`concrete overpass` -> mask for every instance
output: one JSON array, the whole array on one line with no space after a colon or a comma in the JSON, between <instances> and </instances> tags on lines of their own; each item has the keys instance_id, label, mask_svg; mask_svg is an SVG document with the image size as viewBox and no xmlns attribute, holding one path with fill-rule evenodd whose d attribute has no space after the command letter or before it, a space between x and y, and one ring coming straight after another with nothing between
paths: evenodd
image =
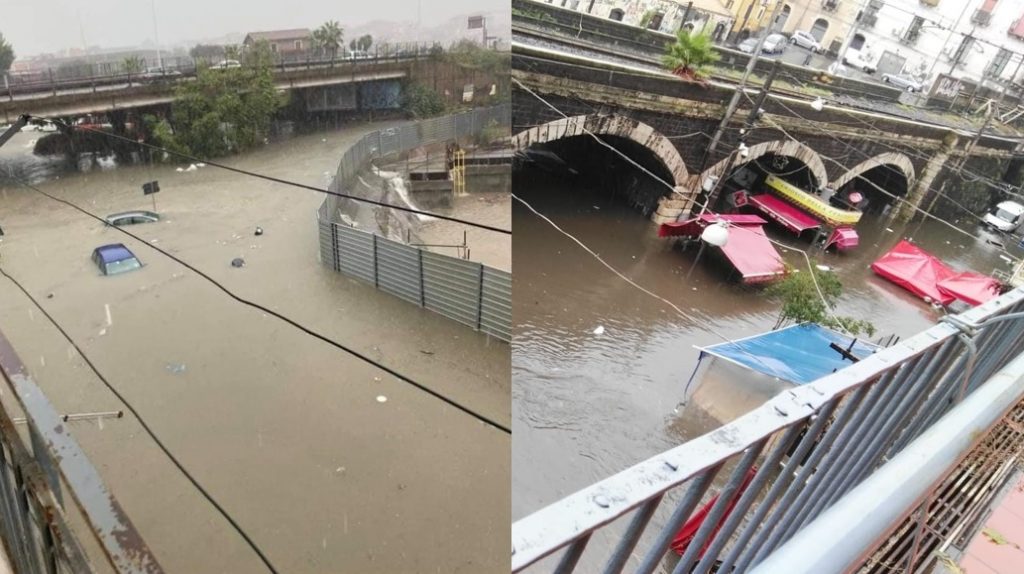
<instances>
[{"instance_id":1,"label":"concrete overpass","mask_svg":"<svg viewBox=\"0 0 1024 574\"><path fill-rule=\"evenodd\" d=\"M24 113L40 116L65 117L167 105L173 100L175 87L180 82L195 81L189 77L184 77L176 82L120 84L89 87L74 87L44 92L37 92L0 101L0 122L9 123ZM274 71L275 85L280 90L293 90L407 78L416 62L416 58L393 59L373 61L336 62L332 65L322 65Z\"/></svg>"}]
</instances>

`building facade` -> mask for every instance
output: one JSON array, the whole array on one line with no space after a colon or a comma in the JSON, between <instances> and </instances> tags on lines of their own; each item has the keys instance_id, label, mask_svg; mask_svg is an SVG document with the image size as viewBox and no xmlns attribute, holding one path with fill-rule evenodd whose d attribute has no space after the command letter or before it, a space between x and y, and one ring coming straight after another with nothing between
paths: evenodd
<instances>
[{"instance_id":1,"label":"building facade","mask_svg":"<svg viewBox=\"0 0 1024 574\"><path fill-rule=\"evenodd\" d=\"M1018 69L1024 55L1024 0L861 0L857 28L851 48L859 49L872 59L877 60L879 73L904 73L930 83L940 74L947 74L996 88L1003 82L1018 80L1021 76Z\"/></svg>"},{"instance_id":2,"label":"building facade","mask_svg":"<svg viewBox=\"0 0 1024 574\"><path fill-rule=\"evenodd\" d=\"M311 30L303 28L260 32L254 32L247 34L243 42L244 47L250 47L260 41L266 41L272 52L280 54L302 53L311 49Z\"/></svg>"},{"instance_id":3,"label":"building facade","mask_svg":"<svg viewBox=\"0 0 1024 574\"><path fill-rule=\"evenodd\" d=\"M725 36L732 22L732 18L726 5L718 0L695 0L691 3L687 0L537 0L544 3L551 4L571 10L585 13L665 33L674 33L683 28L707 31L719 40L725 40Z\"/></svg>"},{"instance_id":4,"label":"building facade","mask_svg":"<svg viewBox=\"0 0 1024 574\"><path fill-rule=\"evenodd\" d=\"M806 31L818 40L826 50L835 55L839 53L843 44L846 40L855 24L859 9L860 0L791 0L784 2L779 14L771 26L772 31L781 32L791 36L794 31Z\"/></svg>"}]
</instances>

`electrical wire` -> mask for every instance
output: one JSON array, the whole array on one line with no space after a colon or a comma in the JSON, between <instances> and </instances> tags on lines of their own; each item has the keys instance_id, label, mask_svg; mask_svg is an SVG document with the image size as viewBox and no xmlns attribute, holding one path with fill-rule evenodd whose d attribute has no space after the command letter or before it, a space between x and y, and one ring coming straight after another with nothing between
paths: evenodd
<instances>
[{"instance_id":1,"label":"electrical wire","mask_svg":"<svg viewBox=\"0 0 1024 574\"><path fill-rule=\"evenodd\" d=\"M805 260L812 282L825 310L831 317L839 329L850 334L843 326L843 322L836 317L833 311L832 306L825 297L815 275L815 270L806 251L785 244L773 239L764 236L768 241L785 249L801 253ZM604 141L598 136L584 127L583 131L604 147L609 149L646 174L675 193L675 188L671 183L667 182L610 144ZM562 111L525 85L518 78L512 77L512 81L535 98L564 118L569 119ZM707 205L707 200L702 204L695 199L692 204L707 212L711 212ZM735 226L731 229L741 232L756 233L752 230L741 226ZM730 343L735 342L717 332L712 330L712 333ZM692 321L696 320L681 312L682 316ZM673 306L678 312L678 307ZM581 242L573 238L577 243ZM726 165L725 170L730 168ZM548 222L554 224L549 219Z\"/></svg>"},{"instance_id":2,"label":"electrical wire","mask_svg":"<svg viewBox=\"0 0 1024 574\"><path fill-rule=\"evenodd\" d=\"M269 571L276 574L278 570L273 566L269 559L251 537L224 508L197 480L170 451L132 404L121 392L117 390L99 370L82 349L61 325L29 292L22 284L0 266L0 273L18 288L61 334L75 350L95 375L110 392L129 410L146 433L171 462L194 487L218 512L231 526L245 542L257 555Z\"/></svg>"},{"instance_id":3,"label":"electrical wire","mask_svg":"<svg viewBox=\"0 0 1024 574\"><path fill-rule=\"evenodd\" d=\"M858 179L898 202L906 205L928 217L941 223L968 237L975 238L974 234L960 228L948 221L932 214L901 197L892 193L873 182L858 175ZM949 197L944 193L929 186L927 189L949 201L979 221L984 223L984 219L971 211L954 199ZM773 128L779 131L787 138L794 142L802 143L772 119L766 116L765 120L772 124ZM784 104L775 97L776 102L795 116L812 124L815 123ZM835 158L819 153L820 157L828 160L849 172L852 171ZM823 128L818 128L818 130L853 150L853 146L841 140ZM905 177L905 174L888 164L883 164L879 166ZM1013 259L1019 259L1008 252L1002 252ZM862 153L867 160L872 157ZM889 147L900 152L899 148Z\"/></svg>"},{"instance_id":4,"label":"electrical wire","mask_svg":"<svg viewBox=\"0 0 1024 574\"><path fill-rule=\"evenodd\" d=\"M469 415L474 418L507 434L511 434L511 428L486 415L476 411L416 381L352 348L347 346L311 329L284 315L238 295L202 271L163 249L131 233L119 226L112 226L112 228L134 239L191 271L207 281L229 297L237 302L272 316L306 334L388 373L397 379ZM50 199L66 205L106 225L106 220L69 201L59 198L23 181L14 179L20 184Z\"/></svg>"},{"instance_id":5,"label":"electrical wire","mask_svg":"<svg viewBox=\"0 0 1024 574\"><path fill-rule=\"evenodd\" d=\"M269 181L355 201L449 221L502 234L511 235L513 231L489 225L399 205L383 202L291 181L230 166L151 144L134 140L117 134L89 127L70 126L59 120L33 116L29 116L32 120L48 122L65 130L76 129L93 133L158 151L197 163L202 163L225 170Z\"/></svg>"}]
</instances>

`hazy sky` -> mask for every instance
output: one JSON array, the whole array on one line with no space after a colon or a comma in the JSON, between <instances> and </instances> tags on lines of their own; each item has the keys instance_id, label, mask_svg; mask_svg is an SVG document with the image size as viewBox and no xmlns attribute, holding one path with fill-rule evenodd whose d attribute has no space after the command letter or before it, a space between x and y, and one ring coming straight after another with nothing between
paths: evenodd
<instances>
[{"instance_id":1,"label":"hazy sky","mask_svg":"<svg viewBox=\"0 0 1024 574\"><path fill-rule=\"evenodd\" d=\"M437 24L459 14L475 12L510 11L510 0L147 0L0 0L0 32L13 46L18 55L29 55L82 46L82 30L87 44L108 47L144 44L154 39L153 6L155 2L161 46L249 31L306 27L313 28L328 19L338 20L344 28L375 20L416 21L418 7L422 2L422 23L426 26Z\"/></svg>"}]
</instances>

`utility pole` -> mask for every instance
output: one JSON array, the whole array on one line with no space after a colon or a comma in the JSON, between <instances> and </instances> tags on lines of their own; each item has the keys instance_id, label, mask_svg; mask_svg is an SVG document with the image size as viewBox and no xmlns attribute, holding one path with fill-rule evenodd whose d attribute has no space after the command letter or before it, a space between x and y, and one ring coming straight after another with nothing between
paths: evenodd
<instances>
[{"instance_id":1,"label":"utility pole","mask_svg":"<svg viewBox=\"0 0 1024 574\"><path fill-rule=\"evenodd\" d=\"M155 4L157 0L151 0L152 13L157 55L157 64L162 74L163 66L158 31L158 22Z\"/></svg>"},{"instance_id":2,"label":"utility pole","mask_svg":"<svg viewBox=\"0 0 1024 574\"><path fill-rule=\"evenodd\" d=\"M968 156L976 145L991 122L993 117L998 113L999 106L1002 102L1009 87L1012 83L1012 79L1003 83L995 103L991 107L982 126L974 136L971 141L965 148L964 155L958 165L957 170L959 171L967 161ZM1010 78L1016 78L1024 64L1024 54L1021 54L1021 59L1018 63L1014 73Z\"/></svg>"},{"instance_id":3,"label":"utility pole","mask_svg":"<svg viewBox=\"0 0 1024 574\"><path fill-rule=\"evenodd\" d=\"M727 106L725 113L702 159L700 172L703 173L718 144L736 109L740 99L745 92L747 82L750 75L755 68L767 35L762 35L756 45L740 82ZM783 0L777 0L775 7L769 21L773 21L779 14L783 5Z\"/></svg>"},{"instance_id":4,"label":"utility pole","mask_svg":"<svg viewBox=\"0 0 1024 574\"><path fill-rule=\"evenodd\" d=\"M688 2L688 3L684 11L680 27L681 28L685 26L693 5L693 1L692 0Z\"/></svg>"},{"instance_id":5,"label":"utility pole","mask_svg":"<svg viewBox=\"0 0 1024 574\"><path fill-rule=\"evenodd\" d=\"M959 27L960 23L970 7L971 2L964 2L964 7L947 36L946 40L944 42L942 47L936 55L928 72L928 79L931 79L939 58L945 51L947 46Z\"/></svg>"}]
</instances>

